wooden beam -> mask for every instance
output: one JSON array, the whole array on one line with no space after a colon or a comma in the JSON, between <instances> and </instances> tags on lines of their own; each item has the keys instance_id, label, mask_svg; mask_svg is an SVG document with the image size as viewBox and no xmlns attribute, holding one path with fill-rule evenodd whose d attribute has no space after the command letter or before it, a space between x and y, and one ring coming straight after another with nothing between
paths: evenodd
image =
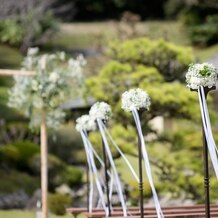
<instances>
[{"instance_id":1,"label":"wooden beam","mask_svg":"<svg viewBox=\"0 0 218 218\"><path fill-rule=\"evenodd\" d=\"M24 76L31 76L35 74L35 72L33 71L17 70L5 69L0 69L0 76L13 76L17 75Z\"/></svg>"}]
</instances>

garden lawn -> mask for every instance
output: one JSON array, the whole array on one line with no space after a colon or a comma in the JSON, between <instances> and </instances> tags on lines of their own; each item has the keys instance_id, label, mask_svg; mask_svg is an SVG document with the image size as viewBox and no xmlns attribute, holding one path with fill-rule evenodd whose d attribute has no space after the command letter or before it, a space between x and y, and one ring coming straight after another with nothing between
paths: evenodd
<instances>
[{"instance_id":1,"label":"garden lawn","mask_svg":"<svg viewBox=\"0 0 218 218\"><path fill-rule=\"evenodd\" d=\"M36 216L36 212L34 211L18 210L0 210L0 217L5 218L16 218L14 217L19 218L35 218ZM72 215L68 214L67 214L64 216L59 216L51 214L52 215L48 218L72 218Z\"/></svg>"}]
</instances>

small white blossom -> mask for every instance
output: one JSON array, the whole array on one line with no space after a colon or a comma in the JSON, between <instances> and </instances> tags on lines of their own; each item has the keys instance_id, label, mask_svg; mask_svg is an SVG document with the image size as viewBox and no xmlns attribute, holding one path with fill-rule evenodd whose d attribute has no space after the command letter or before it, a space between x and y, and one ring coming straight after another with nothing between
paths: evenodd
<instances>
[{"instance_id":1,"label":"small white blossom","mask_svg":"<svg viewBox=\"0 0 218 218\"><path fill-rule=\"evenodd\" d=\"M46 110L47 114L47 124L49 127L56 128L60 125L63 119L65 114L63 110L58 107L64 100L66 95L70 92L72 88L72 83L75 92L81 91L79 88L78 77L82 78L84 59L80 57L73 59L73 64L70 65L69 61L67 66L61 62L65 61L66 57L64 52L60 52L55 54L48 54L38 55L38 48L29 48L27 55L22 63L22 70L28 70L36 72L32 77L24 76L18 76L14 78L15 80L14 86L9 90L9 99L8 106L18 109L23 112L26 116L30 117L30 126L35 127L39 126L40 122L40 115L42 110Z\"/></svg>"},{"instance_id":2,"label":"small white blossom","mask_svg":"<svg viewBox=\"0 0 218 218\"><path fill-rule=\"evenodd\" d=\"M80 117L76 120L76 130L79 132L83 130L90 131L95 131L97 127L96 124L95 120L90 116L88 115L84 115Z\"/></svg>"},{"instance_id":3,"label":"small white blossom","mask_svg":"<svg viewBox=\"0 0 218 218\"><path fill-rule=\"evenodd\" d=\"M127 91L122 94L122 109L123 109L128 112L130 112L134 109L140 110L138 109L144 108L148 110L151 104L149 94L148 96L147 92L146 92L139 88L135 89L131 89L128 91Z\"/></svg>"},{"instance_id":4,"label":"small white blossom","mask_svg":"<svg viewBox=\"0 0 218 218\"><path fill-rule=\"evenodd\" d=\"M187 87L188 87L192 89L198 89L199 86L207 87L211 88L211 87L216 85L217 75L217 70L212 64L206 63L202 63L204 64L194 64L190 65L190 66L187 73L186 72L186 77Z\"/></svg>"},{"instance_id":5,"label":"small white blossom","mask_svg":"<svg viewBox=\"0 0 218 218\"><path fill-rule=\"evenodd\" d=\"M39 84L37 80L33 79L31 83L32 89L33 91L37 91L39 87Z\"/></svg>"},{"instance_id":6,"label":"small white blossom","mask_svg":"<svg viewBox=\"0 0 218 218\"><path fill-rule=\"evenodd\" d=\"M39 48L37 47L31 47L33 48L29 48L27 52L27 56L33 56L38 54L39 50Z\"/></svg>"},{"instance_id":7,"label":"small white blossom","mask_svg":"<svg viewBox=\"0 0 218 218\"><path fill-rule=\"evenodd\" d=\"M47 125L51 128L55 129L59 128L61 124L64 120L65 116L65 112L63 111L59 108L55 109L54 109L47 114Z\"/></svg>"},{"instance_id":8,"label":"small white blossom","mask_svg":"<svg viewBox=\"0 0 218 218\"><path fill-rule=\"evenodd\" d=\"M104 102L96 102L91 108L89 112L90 116L93 117L94 120L100 119L101 120L107 120L111 117L112 113L110 105Z\"/></svg>"},{"instance_id":9,"label":"small white blossom","mask_svg":"<svg viewBox=\"0 0 218 218\"><path fill-rule=\"evenodd\" d=\"M57 74L59 73L53 72L49 75L49 81L55 83L59 80L60 76Z\"/></svg>"}]
</instances>

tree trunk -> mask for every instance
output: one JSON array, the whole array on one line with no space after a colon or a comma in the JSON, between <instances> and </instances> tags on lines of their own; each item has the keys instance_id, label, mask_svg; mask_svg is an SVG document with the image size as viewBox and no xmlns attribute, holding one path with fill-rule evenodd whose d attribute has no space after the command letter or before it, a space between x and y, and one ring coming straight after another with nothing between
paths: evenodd
<instances>
[{"instance_id":1,"label":"tree trunk","mask_svg":"<svg viewBox=\"0 0 218 218\"><path fill-rule=\"evenodd\" d=\"M48 194L48 163L47 158L48 154L47 147L47 133L46 118L46 114L45 110L43 111L42 112L42 117L40 133L41 147L41 193L42 211L42 218L47 218L48 214L47 196Z\"/></svg>"}]
</instances>

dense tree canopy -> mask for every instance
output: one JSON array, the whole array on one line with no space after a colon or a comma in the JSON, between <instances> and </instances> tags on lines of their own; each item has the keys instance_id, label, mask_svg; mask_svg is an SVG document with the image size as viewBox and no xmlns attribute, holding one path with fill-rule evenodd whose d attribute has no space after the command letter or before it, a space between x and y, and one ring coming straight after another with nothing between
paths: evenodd
<instances>
[{"instance_id":1,"label":"dense tree canopy","mask_svg":"<svg viewBox=\"0 0 218 218\"><path fill-rule=\"evenodd\" d=\"M121 96L123 92L131 88L139 87L147 91L151 98L151 106L149 112L141 112L142 122L144 132L148 147L149 154L153 169L156 186L164 193L169 192L175 197L181 196L184 192L187 198L202 200L203 187L201 169L201 141L199 108L196 93L190 91L186 86L184 79L185 72L189 64L194 61L190 48L182 47L161 40L157 41L153 41L146 38L139 38L120 42L116 42L109 46L107 53L111 60L105 65L97 76L92 77L87 81L89 92L92 95L99 101L107 101L112 107L113 113L113 122L109 124L111 133L123 151L128 154L133 158L137 155L136 146L136 135L131 114L124 112L121 108ZM156 132L153 128L150 121L157 116L162 116L166 120L170 118L177 127L173 128L169 126L161 133ZM94 145L100 144L98 133L91 133L91 139ZM121 174L124 179L122 164L118 160ZM134 187L138 185L133 181L126 182ZM112 150L115 157L119 156L113 148ZM137 194L130 192L131 197L137 196ZM146 192L145 195L150 196L150 192ZM133 160L134 164L137 161Z\"/></svg>"}]
</instances>

